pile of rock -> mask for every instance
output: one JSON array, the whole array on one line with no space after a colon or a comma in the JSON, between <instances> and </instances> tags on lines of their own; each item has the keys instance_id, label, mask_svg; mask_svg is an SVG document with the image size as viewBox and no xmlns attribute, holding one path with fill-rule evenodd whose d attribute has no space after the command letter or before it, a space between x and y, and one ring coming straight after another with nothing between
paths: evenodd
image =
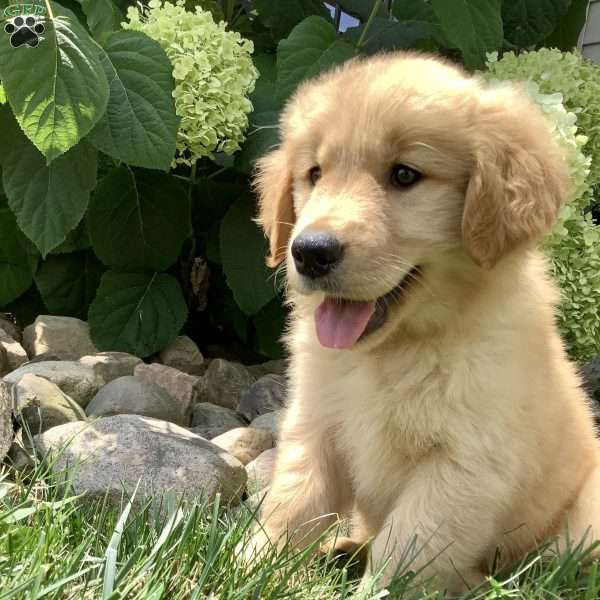
<instances>
[{"instance_id":1,"label":"pile of rock","mask_svg":"<svg viewBox=\"0 0 600 600\"><path fill-rule=\"evenodd\" d=\"M47 453L53 454L52 466L57 472L69 474L74 491L95 497L108 495L118 500L138 487L138 500L172 491L211 499L218 492L225 501L237 502L247 490L250 494L263 489L269 484L276 452L275 445L279 415L286 396L285 361L274 361L250 367L220 359L205 361L194 341L182 335L147 364L134 355L118 352L98 352L91 341L87 324L77 319L42 315L20 335L12 322L0 318L0 455L20 470ZM13 440L13 417L20 426Z\"/></svg>"}]
</instances>

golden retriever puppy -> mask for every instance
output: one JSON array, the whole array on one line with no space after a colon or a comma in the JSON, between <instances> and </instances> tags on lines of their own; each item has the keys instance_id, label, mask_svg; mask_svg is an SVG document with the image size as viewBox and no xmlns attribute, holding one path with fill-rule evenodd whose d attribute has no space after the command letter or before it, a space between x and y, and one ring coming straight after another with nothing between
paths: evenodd
<instances>
[{"instance_id":1,"label":"golden retriever puppy","mask_svg":"<svg viewBox=\"0 0 600 600\"><path fill-rule=\"evenodd\" d=\"M591 540L600 535L600 456L591 413L574 366L568 360L555 324L555 308L559 295L535 246L555 221L566 191L565 164L544 117L515 87L493 87L434 57L398 52L350 63L301 86L286 108L281 123L282 145L259 162L257 180L261 223L270 241L270 266L286 261L288 296L293 311L287 341L291 355L289 405L282 425L274 479L262 509L262 524L246 549L249 555L268 541L277 544L288 535L294 544L308 545L341 515L354 515L356 541L371 540L367 576L383 568L383 586L390 580L417 536L411 568L436 577L452 593L481 582L498 548L504 561L514 560L552 535Z\"/></svg>"}]
</instances>

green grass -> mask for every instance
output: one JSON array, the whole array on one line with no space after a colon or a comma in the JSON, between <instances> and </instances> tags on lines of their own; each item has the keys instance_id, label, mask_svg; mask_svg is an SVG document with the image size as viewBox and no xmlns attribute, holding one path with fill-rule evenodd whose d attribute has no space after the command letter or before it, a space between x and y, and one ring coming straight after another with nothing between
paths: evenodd
<instances>
[{"instance_id":1,"label":"green grass","mask_svg":"<svg viewBox=\"0 0 600 600\"><path fill-rule=\"evenodd\" d=\"M0 599L91 599L114 600L125 598L149 600L214 599L319 599L328 600L348 598L444 598L433 588L425 589L415 583L414 574L409 570L399 576L388 591L367 590L361 594L354 594L359 575L358 568L318 556L309 558L308 553L285 552L279 556L268 554L255 564L244 566L236 559L234 549L252 523L253 515L251 510L224 511L216 504L197 503L189 506L164 506L157 512L155 504L125 504L121 510L104 501L89 501L62 493L48 467L41 464L28 479L16 479L8 472L0 478ZM472 592L468 598L578 599L591 600L600 597L600 575L597 562L582 568L582 552L577 548L569 554L544 559L538 554L530 555L510 572L496 576L486 587Z\"/></svg>"}]
</instances>

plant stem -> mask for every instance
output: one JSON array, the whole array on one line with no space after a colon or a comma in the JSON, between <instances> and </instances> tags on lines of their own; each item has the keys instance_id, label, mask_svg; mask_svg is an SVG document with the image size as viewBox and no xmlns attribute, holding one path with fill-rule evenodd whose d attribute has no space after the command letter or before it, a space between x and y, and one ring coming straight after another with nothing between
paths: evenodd
<instances>
[{"instance_id":1,"label":"plant stem","mask_svg":"<svg viewBox=\"0 0 600 600\"><path fill-rule=\"evenodd\" d=\"M357 48L360 50L365 42L366 35L381 5L382 0L374 0L373 6L370 14L362 32L357 44Z\"/></svg>"},{"instance_id":2,"label":"plant stem","mask_svg":"<svg viewBox=\"0 0 600 600\"><path fill-rule=\"evenodd\" d=\"M50 20L54 20L54 17L51 5L49 1L50 0L45 0L45 3Z\"/></svg>"}]
</instances>

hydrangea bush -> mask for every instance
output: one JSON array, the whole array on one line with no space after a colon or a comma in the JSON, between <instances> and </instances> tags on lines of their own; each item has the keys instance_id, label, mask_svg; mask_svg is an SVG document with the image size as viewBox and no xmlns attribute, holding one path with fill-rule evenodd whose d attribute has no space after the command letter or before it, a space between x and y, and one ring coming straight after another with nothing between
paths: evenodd
<instances>
[{"instance_id":1,"label":"hydrangea bush","mask_svg":"<svg viewBox=\"0 0 600 600\"><path fill-rule=\"evenodd\" d=\"M600 183L600 68L575 53L563 53L558 50L544 48L534 52L506 53L499 61L496 54L488 55L486 76L493 80L523 80L525 89L547 116L561 145L565 148L570 174L570 195L553 232L543 241L543 247L551 260L554 273L563 294L559 312L559 323L571 355L576 359L583 361L595 355L600 347L600 228L592 219L590 207L594 201L594 186Z\"/></svg>"},{"instance_id":2,"label":"hydrangea bush","mask_svg":"<svg viewBox=\"0 0 600 600\"><path fill-rule=\"evenodd\" d=\"M173 94L177 114L181 119L177 139L177 150L176 163L192 165L201 157L212 157L214 152L222 152L231 156L245 139L244 133L248 126L248 116L253 107L247 95L253 92L258 73L252 61L253 43L236 32L228 31L224 22L215 23L211 13L196 5L194 12L186 10L184 0L178 0L176 4L152 0L148 4L149 10L142 14L136 7L130 7L127 13L128 21L122 24L123 28L141 31L161 44L172 64L175 83Z\"/></svg>"}]
</instances>

